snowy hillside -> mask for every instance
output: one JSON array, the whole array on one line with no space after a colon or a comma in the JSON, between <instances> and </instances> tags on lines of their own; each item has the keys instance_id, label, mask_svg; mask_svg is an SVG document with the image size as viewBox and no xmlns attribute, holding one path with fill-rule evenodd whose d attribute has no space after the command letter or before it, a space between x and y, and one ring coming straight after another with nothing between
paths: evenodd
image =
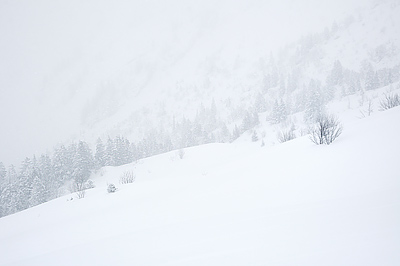
<instances>
[{"instance_id":1,"label":"snowy hillside","mask_svg":"<svg viewBox=\"0 0 400 266\"><path fill-rule=\"evenodd\" d=\"M209 107L214 97L218 107L218 115L232 133L235 124L240 124L245 112L253 103L255 95L262 89L266 63L272 51L275 57L284 45L310 33L322 32L325 26L330 28L335 19L340 27L345 15L356 14L353 9L364 6L363 16L354 15L357 35L348 36L339 30L339 40L345 43L350 55L359 50L360 39L365 39L376 25L385 25L384 38L392 40L393 47L399 47L397 38L398 20L398 7L392 9L390 1L383 3L381 7L371 12L370 1L349 0L325 1L310 0L299 2L289 0L269 1L191 1L172 0L164 1L111 1L77 1L57 2L46 0L40 0L39 3L7 1L0 2L0 30L4 40L0 45L0 87L0 112L6 114L4 123L9 130L0 130L0 144L5 151L0 153L0 160L6 164L17 164L26 157L52 149L55 144L81 139L94 143L97 137L123 135L136 142L150 131L163 130L170 133L174 117L180 120L184 116L193 120L202 105ZM326 70L330 69L340 48L334 42L326 58ZM373 41L367 43L366 52L382 43ZM273 104L274 95L263 95ZM357 59L347 58L353 64L358 65ZM349 67L348 61L342 61L344 67ZM284 74L291 69L278 69Z\"/></svg>"},{"instance_id":2,"label":"snowy hillside","mask_svg":"<svg viewBox=\"0 0 400 266\"><path fill-rule=\"evenodd\" d=\"M337 21L332 24L319 24L320 28L302 32L301 37L293 34L289 46L282 42L272 48L268 34L272 34L271 23L263 13L269 7L260 3L248 6L240 15L238 25L231 24L229 11L222 9L213 25L206 34L193 37L193 45L189 46L181 56L172 56L174 64L167 64L164 69L158 67L141 91L129 96L129 92L124 94L122 102L116 99L115 88L104 88L86 105L82 116L85 128L81 133L81 137L92 139L102 136L121 134L137 141L149 134L175 134L172 129L174 121L181 122L187 118L193 123L199 123L208 134L214 134L218 142L223 141L217 134L226 125L232 135L235 125L241 127L247 112L272 114L275 100L283 101L287 107L287 114L293 114L306 109L306 102L309 98L310 80L314 80L325 102L340 101L340 97L382 87L400 79L400 23L400 5L395 1L379 1L370 5L366 2L363 8L351 13L345 18L338 16ZM213 124L208 120L198 119L204 108L211 108L214 100L216 107L216 124L207 129L207 124ZM340 63L341 81L332 80L336 62ZM111 113L105 114L104 106L108 106L117 104ZM257 104L261 97L266 105L260 108ZM376 80L368 81L370 75L377 75ZM234 5L230 8L236 12L240 7ZM295 6L287 5L289 14ZM104 92L112 89L112 96ZM282 25L281 32L287 32ZM124 75L117 80L125 80ZM188 41L182 38L183 44ZM106 99L105 103L99 97ZM133 75L138 75L132 70Z\"/></svg>"},{"instance_id":3,"label":"snowy hillside","mask_svg":"<svg viewBox=\"0 0 400 266\"><path fill-rule=\"evenodd\" d=\"M68 195L0 219L0 265L236 265L400 265L400 184L398 164L400 141L399 134L400 109L397 107L345 125L344 133L330 146L315 146L306 136L269 148L263 148L248 142L232 144L210 144L186 149L182 160L175 151L151 157L129 165L105 168L93 179L97 187L88 191L85 198L77 200L76 195ZM117 184L120 177L127 170L136 173L136 182L128 185ZM107 193L105 184L115 182L119 189L114 193Z\"/></svg>"}]
</instances>

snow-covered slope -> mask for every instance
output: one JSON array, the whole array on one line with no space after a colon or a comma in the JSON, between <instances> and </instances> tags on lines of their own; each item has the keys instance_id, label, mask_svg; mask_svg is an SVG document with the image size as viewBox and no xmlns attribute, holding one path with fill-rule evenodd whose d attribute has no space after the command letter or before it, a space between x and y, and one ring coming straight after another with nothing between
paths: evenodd
<instances>
[{"instance_id":1,"label":"snow-covered slope","mask_svg":"<svg viewBox=\"0 0 400 266\"><path fill-rule=\"evenodd\" d=\"M181 160L175 152L148 158L134 164L113 168L106 168L94 179L98 187L89 191L84 199L70 200L73 194L0 219L0 265L301 265L400 265L400 184L398 164L400 142L399 132L400 107L383 112L379 112L347 126L341 136L330 146L316 146L306 136L266 149L249 143L225 144L212 144L189 148ZM131 185L121 185L115 194L106 193L106 183L116 182L125 171L134 171L137 180Z\"/></svg>"}]
</instances>

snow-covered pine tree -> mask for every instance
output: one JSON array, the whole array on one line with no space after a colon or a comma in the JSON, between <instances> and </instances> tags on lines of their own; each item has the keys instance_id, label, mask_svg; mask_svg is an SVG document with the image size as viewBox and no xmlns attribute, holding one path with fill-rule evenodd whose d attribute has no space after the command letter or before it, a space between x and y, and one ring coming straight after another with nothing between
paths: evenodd
<instances>
[{"instance_id":1,"label":"snow-covered pine tree","mask_svg":"<svg viewBox=\"0 0 400 266\"><path fill-rule=\"evenodd\" d=\"M67 175L71 180L73 177L73 172L74 170L77 153L77 145L76 143L72 143L67 147L66 151L65 162L67 171Z\"/></svg>"},{"instance_id":2,"label":"snow-covered pine tree","mask_svg":"<svg viewBox=\"0 0 400 266\"><path fill-rule=\"evenodd\" d=\"M285 77L282 73L280 76L279 83L279 93L280 97L283 97L286 93L286 82Z\"/></svg>"},{"instance_id":3,"label":"snow-covered pine tree","mask_svg":"<svg viewBox=\"0 0 400 266\"><path fill-rule=\"evenodd\" d=\"M7 183L11 183L16 182L17 177L17 173L15 169L15 167L12 163L11 165L9 165L7 173L6 181Z\"/></svg>"},{"instance_id":4,"label":"snow-covered pine tree","mask_svg":"<svg viewBox=\"0 0 400 266\"><path fill-rule=\"evenodd\" d=\"M364 80L364 86L365 90L372 90L377 88L376 79L377 75L373 67L369 61L365 60L362 63L361 70L361 74Z\"/></svg>"},{"instance_id":5,"label":"snow-covered pine tree","mask_svg":"<svg viewBox=\"0 0 400 266\"><path fill-rule=\"evenodd\" d=\"M6 178L7 172L5 167L3 163L4 162L0 162L0 188L1 186L1 185L6 183Z\"/></svg>"},{"instance_id":6,"label":"snow-covered pine tree","mask_svg":"<svg viewBox=\"0 0 400 266\"><path fill-rule=\"evenodd\" d=\"M288 114L287 113L287 109L285 104L284 101L280 100L275 100L274 105L271 112L269 119L272 124L277 124L286 120Z\"/></svg>"},{"instance_id":7,"label":"snow-covered pine tree","mask_svg":"<svg viewBox=\"0 0 400 266\"><path fill-rule=\"evenodd\" d=\"M0 200L0 204L2 207L2 216L9 215L14 213L18 211L18 206L17 202L18 194L16 183L12 182L11 183L7 183L4 187L1 194Z\"/></svg>"},{"instance_id":8,"label":"snow-covered pine tree","mask_svg":"<svg viewBox=\"0 0 400 266\"><path fill-rule=\"evenodd\" d=\"M304 115L304 120L311 123L315 122L317 118L321 116L324 112L324 102L321 91L318 84L313 80L311 80L308 87L308 92L307 96L306 109Z\"/></svg>"},{"instance_id":9,"label":"snow-covered pine tree","mask_svg":"<svg viewBox=\"0 0 400 266\"><path fill-rule=\"evenodd\" d=\"M70 174L71 170L73 169L68 169L67 156L67 151L64 145L61 145L59 148L55 149L53 157L53 163L54 181L55 187L60 188L65 182L66 181L72 178Z\"/></svg>"},{"instance_id":10,"label":"snow-covered pine tree","mask_svg":"<svg viewBox=\"0 0 400 266\"><path fill-rule=\"evenodd\" d=\"M333 86L342 85L343 83L343 68L341 62L338 60L335 61L330 74L328 78L330 83L329 85Z\"/></svg>"},{"instance_id":11,"label":"snow-covered pine tree","mask_svg":"<svg viewBox=\"0 0 400 266\"><path fill-rule=\"evenodd\" d=\"M223 122L221 127L220 134L220 135L218 139L219 142L221 142L225 143L230 141L232 137L230 133L226 124L224 123Z\"/></svg>"},{"instance_id":12,"label":"snow-covered pine tree","mask_svg":"<svg viewBox=\"0 0 400 266\"><path fill-rule=\"evenodd\" d=\"M109 137L108 136L105 152L105 165L108 166L115 166L114 155L115 148L114 141Z\"/></svg>"},{"instance_id":13,"label":"snow-covered pine tree","mask_svg":"<svg viewBox=\"0 0 400 266\"><path fill-rule=\"evenodd\" d=\"M15 183L17 192L16 204L16 208L18 211L26 209L29 207L29 200L31 195L32 187L32 182L33 170L34 172L32 161L28 158L26 158L22 163L21 171L20 172Z\"/></svg>"},{"instance_id":14,"label":"snow-covered pine tree","mask_svg":"<svg viewBox=\"0 0 400 266\"><path fill-rule=\"evenodd\" d=\"M29 200L29 207L32 207L45 202L47 201L47 194L48 194L45 186L41 178L38 173L35 172L33 177L32 184L32 189L31 194Z\"/></svg>"},{"instance_id":15,"label":"snow-covered pine tree","mask_svg":"<svg viewBox=\"0 0 400 266\"><path fill-rule=\"evenodd\" d=\"M41 203L46 201L50 199L56 198L58 195L58 191L59 185L55 177L55 172L53 166L53 164L49 155L47 154L42 154L39 159L38 168L36 171L37 174L40 173L40 175L35 175L34 177L39 179L46 192L47 193L43 193L43 201L41 201ZM33 184L33 189L35 189L35 184ZM40 187L36 187L37 190Z\"/></svg>"},{"instance_id":16,"label":"snow-covered pine tree","mask_svg":"<svg viewBox=\"0 0 400 266\"><path fill-rule=\"evenodd\" d=\"M235 124L235 126L232 132L231 137L231 142L235 140L240 137L241 132L240 131L239 127Z\"/></svg>"},{"instance_id":17,"label":"snow-covered pine tree","mask_svg":"<svg viewBox=\"0 0 400 266\"><path fill-rule=\"evenodd\" d=\"M261 113L267 111L267 104L265 100L263 95L259 92L256 97L254 106L256 111L256 112Z\"/></svg>"},{"instance_id":18,"label":"snow-covered pine tree","mask_svg":"<svg viewBox=\"0 0 400 266\"><path fill-rule=\"evenodd\" d=\"M95 160L95 168L98 169L105 166L106 164L106 154L105 147L101 138L98 138L96 143Z\"/></svg>"},{"instance_id":19,"label":"snow-covered pine tree","mask_svg":"<svg viewBox=\"0 0 400 266\"><path fill-rule=\"evenodd\" d=\"M78 189L82 189L85 182L89 179L91 172L93 168L93 160L91 151L87 143L83 141L79 141L76 156L76 160L75 160L73 176L74 176L74 182L79 186Z\"/></svg>"}]
</instances>

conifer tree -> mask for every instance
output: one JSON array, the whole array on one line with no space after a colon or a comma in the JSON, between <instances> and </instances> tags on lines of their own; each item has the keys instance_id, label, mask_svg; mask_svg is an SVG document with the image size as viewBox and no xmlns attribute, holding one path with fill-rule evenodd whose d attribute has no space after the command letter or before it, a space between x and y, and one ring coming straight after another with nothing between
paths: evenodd
<instances>
[{"instance_id":1,"label":"conifer tree","mask_svg":"<svg viewBox=\"0 0 400 266\"><path fill-rule=\"evenodd\" d=\"M73 169L68 169L69 166L67 162L68 160L67 155L67 151L64 145L61 145L59 148L55 149L53 157L53 165L52 170L53 168L54 184L55 188L60 188L67 180L71 179L70 173Z\"/></svg>"},{"instance_id":2,"label":"conifer tree","mask_svg":"<svg viewBox=\"0 0 400 266\"><path fill-rule=\"evenodd\" d=\"M343 68L341 62L338 60L337 59L334 63L331 73L329 77L330 84L331 86L342 85L343 81Z\"/></svg>"},{"instance_id":3,"label":"conifer tree","mask_svg":"<svg viewBox=\"0 0 400 266\"><path fill-rule=\"evenodd\" d=\"M16 185L13 181L12 183L7 183L3 189L1 195L0 201L2 208L2 214L3 216L12 214L18 211L18 203L17 205L18 194L17 190Z\"/></svg>"},{"instance_id":4,"label":"conifer tree","mask_svg":"<svg viewBox=\"0 0 400 266\"><path fill-rule=\"evenodd\" d=\"M29 201L29 207L32 207L45 202L47 201L47 197L48 191L45 186L43 182L38 174L36 174L33 176L32 185L32 189Z\"/></svg>"},{"instance_id":5,"label":"conifer tree","mask_svg":"<svg viewBox=\"0 0 400 266\"><path fill-rule=\"evenodd\" d=\"M17 177L17 173L15 169L15 166L12 164L11 164L8 169L7 174L6 182L11 183L16 182Z\"/></svg>"},{"instance_id":6,"label":"conifer tree","mask_svg":"<svg viewBox=\"0 0 400 266\"><path fill-rule=\"evenodd\" d=\"M82 185L89 179L91 172L93 168L93 160L92 156L91 151L87 143L83 141L79 141L77 151L73 175L74 176L74 180L76 184Z\"/></svg>"},{"instance_id":7,"label":"conifer tree","mask_svg":"<svg viewBox=\"0 0 400 266\"><path fill-rule=\"evenodd\" d=\"M249 113L251 112L246 111L245 115L242 122L241 128L242 132L244 132L250 129L251 128L253 123L252 122L253 119L251 114Z\"/></svg>"},{"instance_id":8,"label":"conifer tree","mask_svg":"<svg viewBox=\"0 0 400 266\"><path fill-rule=\"evenodd\" d=\"M105 166L106 164L106 154L105 147L101 138L98 138L97 141L96 145L95 160L95 168L98 169Z\"/></svg>"},{"instance_id":9,"label":"conifer tree","mask_svg":"<svg viewBox=\"0 0 400 266\"><path fill-rule=\"evenodd\" d=\"M314 80L311 80L308 89L308 93L307 97L306 108L304 116L305 121L310 122L315 122L317 118L321 116L323 114L324 110L324 100L321 92L318 86Z\"/></svg>"},{"instance_id":10,"label":"conifer tree","mask_svg":"<svg viewBox=\"0 0 400 266\"><path fill-rule=\"evenodd\" d=\"M228 129L228 128L225 123L223 123L221 129L221 133L219 139L219 141L225 143L225 142L229 142L231 139L231 135Z\"/></svg>"},{"instance_id":11,"label":"conifer tree","mask_svg":"<svg viewBox=\"0 0 400 266\"><path fill-rule=\"evenodd\" d=\"M0 164L0 188L2 184L5 184L6 180L6 178L7 172L5 167L3 163L1 161Z\"/></svg>"},{"instance_id":12,"label":"conifer tree","mask_svg":"<svg viewBox=\"0 0 400 266\"><path fill-rule=\"evenodd\" d=\"M76 160L77 152L77 144L75 143L71 143L68 147L66 151L65 164L66 164L67 174L68 179L72 179Z\"/></svg>"},{"instance_id":13,"label":"conifer tree","mask_svg":"<svg viewBox=\"0 0 400 266\"><path fill-rule=\"evenodd\" d=\"M285 104L284 101L280 100L275 100L275 102L272 111L271 110L270 120L272 124L277 124L286 120L288 114L287 113L287 109Z\"/></svg>"},{"instance_id":14,"label":"conifer tree","mask_svg":"<svg viewBox=\"0 0 400 266\"><path fill-rule=\"evenodd\" d=\"M231 138L231 142L235 140L240 137L240 135L241 133L239 128L236 124L231 135L232 136Z\"/></svg>"},{"instance_id":15,"label":"conifer tree","mask_svg":"<svg viewBox=\"0 0 400 266\"><path fill-rule=\"evenodd\" d=\"M267 109L267 104L265 100L263 95L259 92L256 97L255 104L254 104L256 112L261 113L266 111Z\"/></svg>"},{"instance_id":16,"label":"conifer tree","mask_svg":"<svg viewBox=\"0 0 400 266\"><path fill-rule=\"evenodd\" d=\"M114 142L109 136L106 144L105 157L105 165L108 166L115 166L114 155L114 150L115 150L114 146Z\"/></svg>"},{"instance_id":17,"label":"conifer tree","mask_svg":"<svg viewBox=\"0 0 400 266\"><path fill-rule=\"evenodd\" d=\"M55 177L55 172L53 166L53 164L49 155L47 154L42 154L39 159L39 161L38 166L39 164L38 170L36 173L41 175L35 176L39 181L46 193L42 193L41 196L43 199L40 203L57 197L59 185ZM33 184L33 189L36 189L36 194L39 189L39 185L37 184ZM37 185L36 187L34 186Z\"/></svg>"}]
</instances>

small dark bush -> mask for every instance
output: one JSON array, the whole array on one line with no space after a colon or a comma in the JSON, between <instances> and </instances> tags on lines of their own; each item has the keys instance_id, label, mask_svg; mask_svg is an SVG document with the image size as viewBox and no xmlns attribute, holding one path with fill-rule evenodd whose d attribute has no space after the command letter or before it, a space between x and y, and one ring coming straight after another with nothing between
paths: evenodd
<instances>
[{"instance_id":1,"label":"small dark bush","mask_svg":"<svg viewBox=\"0 0 400 266\"><path fill-rule=\"evenodd\" d=\"M310 138L316 145L325 144L330 145L337 137L339 137L342 132L343 128L341 124L338 120L338 119L331 115L323 115L318 118L316 123L310 130Z\"/></svg>"}]
</instances>

